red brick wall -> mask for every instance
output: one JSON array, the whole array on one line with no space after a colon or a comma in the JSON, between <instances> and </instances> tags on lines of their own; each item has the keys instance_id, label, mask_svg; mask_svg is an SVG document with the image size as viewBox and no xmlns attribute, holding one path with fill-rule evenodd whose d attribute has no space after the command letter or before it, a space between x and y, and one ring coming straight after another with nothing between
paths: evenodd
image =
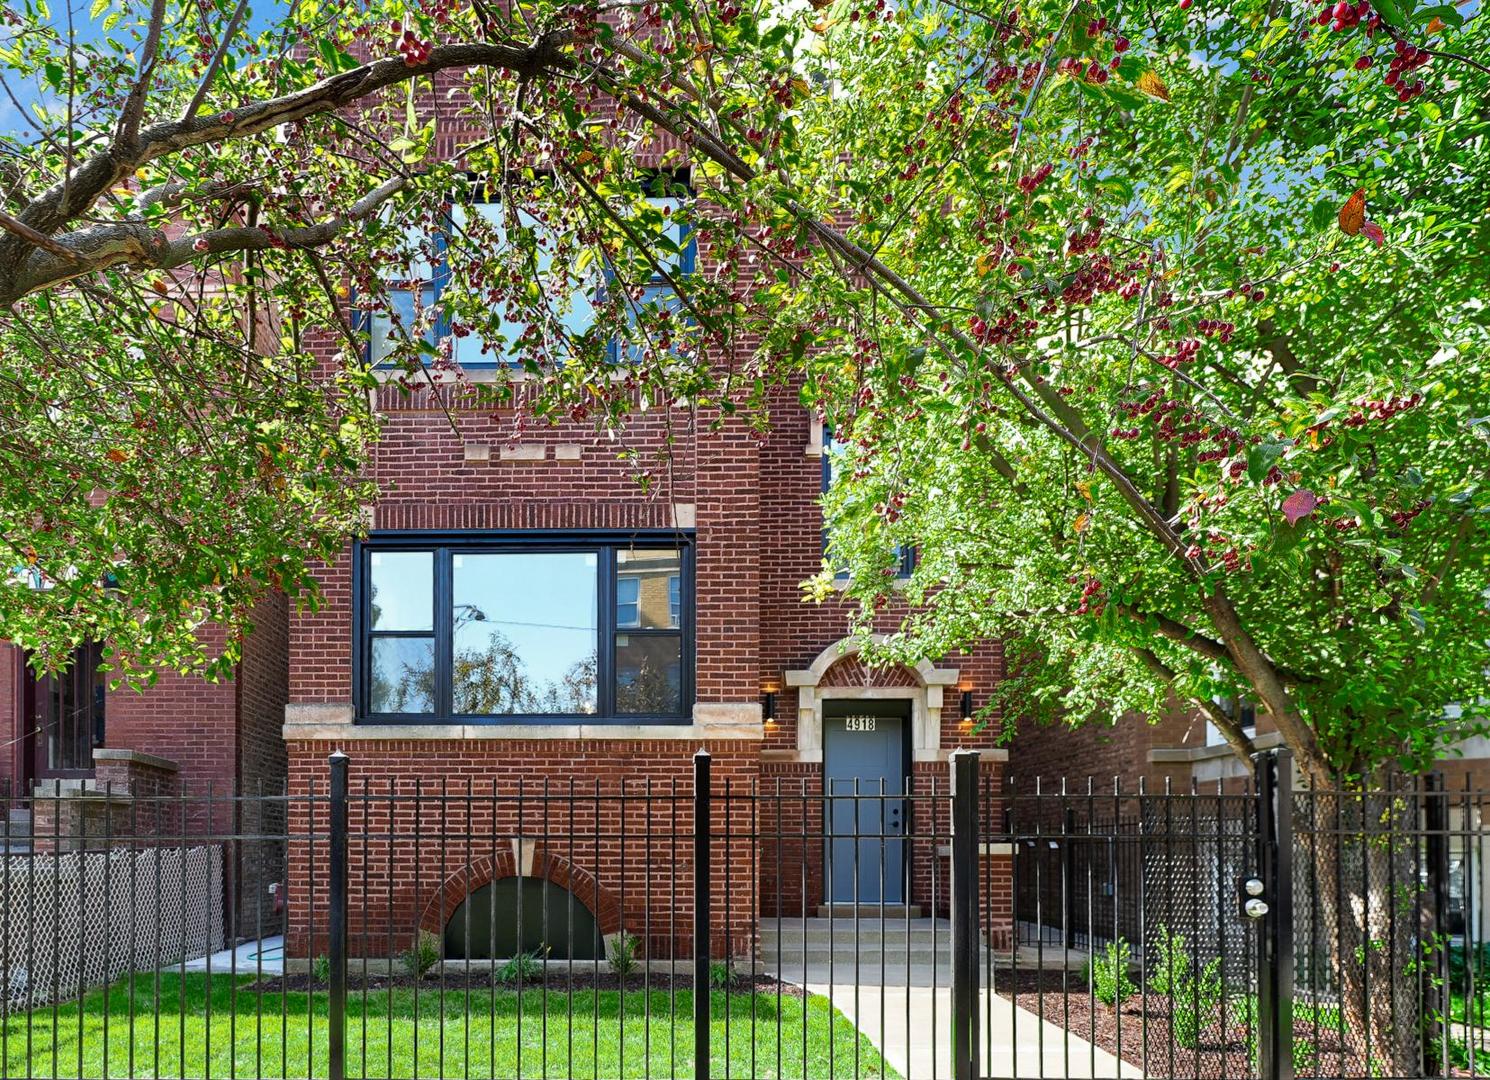
<instances>
[{"instance_id":1,"label":"red brick wall","mask_svg":"<svg viewBox=\"0 0 1490 1080\"><path fill-rule=\"evenodd\" d=\"M0 796L12 789L18 776L19 755L26 750L20 738L20 728L18 723L21 652L16 646L0 641Z\"/></svg>"},{"instance_id":2,"label":"red brick wall","mask_svg":"<svg viewBox=\"0 0 1490 1080\"><path fill-rule=\"evenodd\" d=\"M1071 791L1085 791L1089 777L1103 790L1110 790L1112 777L1121 777L1126 786L1135 787L1141 777L1152 790L1161 792L1167 779L1177 791L1188 790L1190 771L1189 764L1154 764L1149 761L1150 749L1204 745L1205 738L1204 720L1175 711L1155 724L1135 716L1126 716L1109 725L1094 722L1079 726L1025 724L1019 727L1010 746L1010 781L1019 792L1034 792L1037 780L1042 791L1059 791L1063 780Z\"/></svg>"},{"instance_id":3,"label":"red brick wall","mask_svg":"<svg viewBox=\"0 0 1490 1080\"><path fill-rule=\"evenodd\" d=\"M512 840L519 837L536 842L538 873L558 882L581 881L574 893L597 913L603 933L623 929L644 940L652 957L690 956L692 928L692 756L700 746L684 740L559 740L474 743L360 740L350 748L350 948L355 955L387 956L407 948L417 929L438 930L468 891L514 870ZM753 950L760 865L749 797L757 780L757 756L749 742L719 741L703 744L712 756L712 952L745 956ZM318 840L313 851L303 841L290 846L289 953L303 958L324 952L327 845ZM327 792L330 742L294 741L289 744L291 792ZM314 823L305 800L291 800L291 832L326 831L325 802L316 803Z\"/></svg>"}]
</instances>

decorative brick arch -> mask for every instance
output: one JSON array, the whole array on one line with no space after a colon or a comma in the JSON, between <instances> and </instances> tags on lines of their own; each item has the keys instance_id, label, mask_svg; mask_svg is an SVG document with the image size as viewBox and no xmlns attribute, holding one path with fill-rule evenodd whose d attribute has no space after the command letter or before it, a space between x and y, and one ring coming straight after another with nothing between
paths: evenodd
<instances>
[{"instance_id":1,"label":"decorative brick arch","mask_svg":"<svg viewBox=\"0 0 1490 1080\"><path fill-rule=\"evenodd\" d=\"M881 669L869 668L860 657L860 642L852 637L842 639L822 651L806 669L785 671L786 684L797 689L798 701L796 761L822 761L822 706L824 699L902 699L910 702L912 723L911 746L914 761L940 760L940 729L945 687L955 686L960 675L957 668L939 668L925 658L911 665L895 665Z\"/></svg>"},{"instance_id":2,"label":"decorative brick arch","mask_svg":"<svg viewBox=\"0 0 1490 1080\"><path fill-rule=\"evenodd\" d=\"M469 894L492 882L511 877L532 877L548 881L568 892L594 915L601 934L607 936L622 930L621 906L613 894L598 882L594 875L556 852L544 850L536 840L514 839L510 846L458 868L437 888L424 906L419 922L420 930L443 935L448 920Z\"/></svg>"},{"instance_id":3,"label":"decorative brick arch","mask_svg":"<svg viewBox=\"0 0 1490 1080\"><path fill-rule=\"evenodd\" d=\"M819 688L832 687L836 688L866 686L914 688L922 685L915 673L899 663L881 668L869 668L859 655L850 655L838 659L824 674L819 683Z\"/></svg>"}]
</instances>

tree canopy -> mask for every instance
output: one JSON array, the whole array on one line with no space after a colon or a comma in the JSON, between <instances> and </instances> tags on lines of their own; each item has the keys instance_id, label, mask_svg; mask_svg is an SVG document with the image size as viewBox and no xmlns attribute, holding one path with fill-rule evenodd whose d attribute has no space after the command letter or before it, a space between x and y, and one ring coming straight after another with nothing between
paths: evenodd
<instances>
[{"instance_id":1,"label":"tree canopy","mask_svg":"<svg viewBox=\"0 0 1490 1080\"><path fill-rule=\"evenodd\" d=\"M895 545L921 551L907 594L920 607L883 646L885 656L937 655L994 635L1011 642L1005 716L1077 718L1182 705L1208 712L1242 754L1250 744L1213 700L1248 696L1266 708L1313 775L1422 761L1482 723L1487 686L1487 399L1481 283L1487 280L1485 19L1451 5L1336 3L871 2L582 4L294 3L260 27L242 3L97 2L64 17L34 0L6 12L6 85L33 88L27 126L4 141L0 334L0 554L29 584L0 591L0 631L55 662L72 642L108 636L122 671L212 665L195 638L203 619L241 626L266 589L314 599L314 566L360 524L361 467L375 434L366 330L401 281L419 278L381 361L450 409L502 406L528 423L563 416L621 430L637 407L688 407L705 422L767 425L784 386L831 424L849 459L828 501L834 567L848 565L866 629L892 598ZM475 340L513 360L494 383L464 378L461 342ZM674 225L690 230L707 259L684 266ZM335 361L311 348L332 334Z\"/></svg>"}]
</instances>

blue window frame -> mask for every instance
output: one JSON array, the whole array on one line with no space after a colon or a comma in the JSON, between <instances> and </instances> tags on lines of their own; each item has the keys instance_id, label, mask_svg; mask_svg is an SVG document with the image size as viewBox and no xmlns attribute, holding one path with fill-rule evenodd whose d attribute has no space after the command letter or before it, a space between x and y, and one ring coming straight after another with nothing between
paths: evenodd
<instances>
[{"instance_id":1,"label":"blue window frame","mask_svg":"<svg viewBox=\"0 0 1490 1080\"><path fill-rule=\"evenodd\" d=\"M375 366L387 362L389 337L396 315L400 326L409 327L416 312L436 311L424 336L432 347L450 338L452 358L465 368L491 368L511 365L509 350L516 339L527 330L529 324L502 317L499 328L503 341L488 341L476 334L454 335L449 317L440 308L440 302L451 276L445 235L435 234L433 261L417 260L407 277L388 280L391 312L385 310L369 313L362 323L370 335L368 361ZM675 279L696 272L697 242L690 225L676 219L686 200L679 195L662 193L659 179L659 194L649 197L650 204L665 212L664 234L674 251L655 250L654 256L660 267ZM617 284L616 267L607 265L571 292L558 311L558 321L568 335L577 336L589 330L595 320L595 306L605 302ZM628 289L639 294L628 298L624 304L627 320L634 325L639 312L659 305L682 319L682 304L664 274L651 267L644 278L626 281ZM447 225L448 232L465 229L469 206L505 241L504 206L503 202L456 203ZM552 256L540 241L535 258L537 273L544 276L552 266ZM607 347L612 362L622 361L622 343L613 339ZM522 225L542 232L542 222L519 210ZM637 347L627 344L625 360L638 360Z\"/></svg>"},{"instance_id":2,"label":"blue window frame","mask_svg":"<svg viewBox=\"0 0 1490 1080\"><path fill-rule=\"evenodd\" d=\"M692 712L692 536L660 530L626 534L525 532L473 533L384 532L356 545L354 693L359 723L422 723L685 722Z\"/></svg>"},{"instance_id":3,"label":"blue window frame","mask_svg":"<svg viewBox=\"0 0 1490 1080\"><path fill-rule=\"evenodd\" d=\"M831 430L825 427L823 431L822 446L821 493L827 495L833 482L833 455L843 452L842 445L834 440ZM910 576L914 569L917 561L917 551L914 546L897 544L893 549L897 562L896 577L905 578ZM822 533L822 544L824 555L828 553L829 541L828 532L825 526ZM839 579L847 580L849 573L847 569L839 569L836 574Z\"/></svg>"}]
</instances>

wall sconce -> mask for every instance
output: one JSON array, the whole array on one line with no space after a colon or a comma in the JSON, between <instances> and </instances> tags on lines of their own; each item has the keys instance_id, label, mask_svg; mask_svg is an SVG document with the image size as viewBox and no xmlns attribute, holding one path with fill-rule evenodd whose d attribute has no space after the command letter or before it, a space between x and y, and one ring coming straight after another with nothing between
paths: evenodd
<instances>
[{"instance_id":1,"label":"wall sconce","mask_svg":"<svg viewBox=\"0 0 1490 1080\"><path fill-rule=\"evenodd\" d=\"M762 704L762 711L764 722L768 728L775 728L777 724L776 717L776 706L777 684L769 683L763 687Z\"/></svg>"},{"instance_id":2,"label":"wall sconce","mask_svg":"<svg viewBox=\"0 0 1490 1080\"><path fill-rule=\"evenodd\" d=\"M973 729L973 693L970 685L965 682L959 685L961 690L959 708L961 721L960 728L965 734Z\"/></svg>"}]
</instances>

